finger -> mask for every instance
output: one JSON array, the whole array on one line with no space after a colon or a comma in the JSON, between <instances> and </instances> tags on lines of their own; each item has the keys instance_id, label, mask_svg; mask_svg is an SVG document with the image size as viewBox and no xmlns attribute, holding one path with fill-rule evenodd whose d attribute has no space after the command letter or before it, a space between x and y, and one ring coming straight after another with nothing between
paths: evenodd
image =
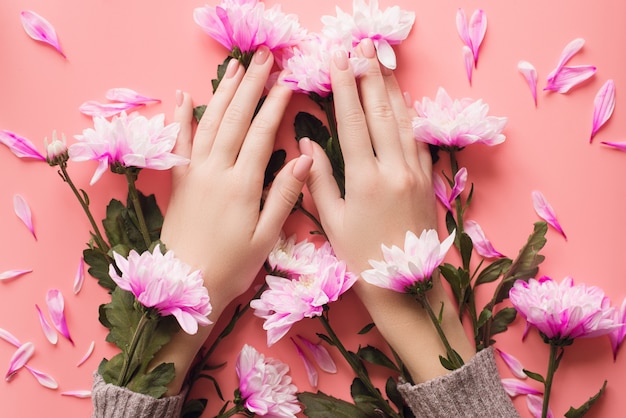
<instances>
[{"instance_id":1,"label":"finger","mask_svg":"<svg viewBox=\"0 0 626 418\"><path fill-rule=\"evenodd\" d=\"M415 145L417 150L417 154L420 165L424 173L432 177L432 158L429 145L428 144L418 140L415 137L412 132L412 136L415 141ZM410 119L411 121L418 116L409 93L405 91L404 97ZM411 123L411 130L412 128L412 121Z\"/></svg>"},{"instance_id":2,"label":"finger","mask_svg":"<svg viewBox=\"0 0 626 418\"><path fill-rule=\"evenodd\" d=\"M234 164L250 126L254 112L265 87L273 62L273 57L268 47L262 46L256 51L250 64L240 84L221 121L210 155L219 161L230 165Z\"/></svg>"},{"instance_id":3,"label":"finger","mask_svg":"<svg viewBox=\"0 0 626 418\"><path fill-rule=\"evenodd\" d=\"M313 144L313 158L314 162L307 180L307 186L311 194L311 196L318 211L322 224L327 231L334 229L326 227L337 219L344 202L332 173L332 168L328 159L321 147L317 144Z\"/></svg>"},{"instance_id":4,"label":"finger","mask_svg":"<svg viewBox=\"0 0 626 418\"><path fill-rule=\"evenodd\" d=\"M174 111L174 122L178 123L180 127L176 142L172 151L173 153L189 159L191 157L192 141L192 121L193 113L191 97L187 94L178 89L176 92L176 107ZM172 168L172 175L176 178L182 175L186 170L188 166L176 166Z\"/></svg>"}]
</instances>

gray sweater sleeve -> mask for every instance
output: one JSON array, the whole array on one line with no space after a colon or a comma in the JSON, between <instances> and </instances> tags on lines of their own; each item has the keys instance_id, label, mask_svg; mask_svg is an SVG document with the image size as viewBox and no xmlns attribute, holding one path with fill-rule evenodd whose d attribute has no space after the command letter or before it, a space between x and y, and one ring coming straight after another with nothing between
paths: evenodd
<instances>
[{"instance_id":1,"label":"gray sweater sleeve","mask_svg":"<svg viewBox=\"0 0 626 418\"><path fill-rule=\"evenodd\" d=\"M156 417L163 418L176 418L180 417L180 413L185 399L186 390L175 396L166 397L159 399L146 395L133 392L128 389L105 383L100 375L94 373L92 389L92 399L93 407L92 418L152 418Z\"/></svg>"},{"instance_id":2,"label":"gray sweater sleeve","mask_svg":"<svg viewBox=\"0 0 626 418\"><path fill-rule=\"evenodd\" d=\"M519 416L510 399L502 387L495 361L493 349L489 348L478 353L463 367L448 374L417 385L402 383L398 385L398 389L413 412L418 417L440 418L457 417L506 418Z\"/></svg>"}]
</instances>

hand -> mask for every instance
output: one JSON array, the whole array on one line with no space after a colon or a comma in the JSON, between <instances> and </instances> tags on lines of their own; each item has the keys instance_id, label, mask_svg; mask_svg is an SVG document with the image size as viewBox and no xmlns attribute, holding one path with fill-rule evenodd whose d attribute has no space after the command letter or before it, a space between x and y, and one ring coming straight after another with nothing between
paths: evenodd
<instances>
[{"instance_id":1,"label":"hand","mask_svg":"<svg viewBox=\"0 0 626 418\"><path fill-rule=\"evenodd\" d=\"M345 199L341 199L328 160L320 147L315 146L313 166L308 184L326 233L338 257L346 261L349 269L357 274L370 267L368 259L382 260L381 244L403 246L406 232L410 230L419 235L423 229L436 228L437 222L432 180L431 156L426 145L415 141L412 131L411 120L412 114L391 71L379 66L371 39L364 39L357 49L358 53L369 60L369 71L360 78L357 85L344 52L338 50L331 65L331 76L339 134L345 165ZM384 337L396 350L416 380L425 380L446 372L439 364L438 354L446 355L434 328L424 313L410 296L378 288L360 280L354 287ZM473 352L450 301L436 279L435 288L429 292L429 299L436 310L444 302L444 329L455 335L448 337L453 347L464 357L471 356ZM416 335L422 343L416 348Z\"/></svg>"}]
</instances>

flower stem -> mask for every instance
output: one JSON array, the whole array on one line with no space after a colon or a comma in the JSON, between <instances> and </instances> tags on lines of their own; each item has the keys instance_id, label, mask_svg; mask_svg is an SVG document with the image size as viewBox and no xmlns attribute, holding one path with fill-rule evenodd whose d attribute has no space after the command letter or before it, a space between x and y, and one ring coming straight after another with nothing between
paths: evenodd
<instances>
[{"instance_id":1,"label":"flower stem","mask_svg":"<svg viewBox=\"0 0 626 418\"><path fill-rule=\"evenodd\" d=\"M246 409L242 406L236 403L233 407L219 415L214 418L227 418L236 415L240 413L244 413L248 416L252 416L251 415L246 413Z\"/></svg>"},{"instance_id":2,"label":"flower stem","mask_svg":"<svg viewBox=\"0 0 626 418\"><path fill-rule=\"evenodd\" d=\"M328 240L328 236L326 234L320 221L310 212L306 209L304 207L301 203L297 207L298 211L299 210L308 218L313 222L317 229L316 233L317 232L323 236L326 240Z\"/></svg>"},{"instance_id":3,"label":"flower stem","mask_svg":"<svg viewBox=\"0 0 626 418\"><path fill-rule=\"evenodd\" d=\"M133 358L134 358L136 348L143 333L144 328L145 328L149 321L148 312L144 312L140 319L136 329L133 335L127 351L125 352L124 359L121 372L118 377L117 386L125 386L129 380L127 375Z\"/></svg>"},{"instance_id":4,"label":"flower stem","mask_svg":"<svg viewBox=\"0 0 626 418\"><path fill-rule=\"evenodd\" d=\"M461 236L464 231L463 226L463 204L462 199L460 195L455 198L456 214L456 224L457 228L455 240L455 244L460 251L460 244ZM456 152L453 148L449 150L450 163L452 174L452 179L456 176L459 170L457 161L456 156ZM464 267L465 269L469 270L469 265Z\"/></svg>"},{"instance_id":5,"label":"flower stem","mask_svg":"<svg viewBox=\"0 0 626 418\"><path fill-rule=\"evenodd\" d=\"M551 393L551 389L554 375L558 366L558 362L557 358L561 356L557 355L559 349L563 350L563 348L558 346L554 343L550 343L550 353L548 369L544 385L544 395L542 409L542 418L546 418L547 416L549 405L549 401Z\"/></svg>"},{"instance_id":6,"label":"flower stem","mask_svg":"<svg viewBox=\"0 0 626 418\"><path fill-rule=\"evenodd\" d=\"M152 242L149 233L147 226L140 203L138 193L135 182L136 182L136 175L135 175L127 170L125 170L125 174L127 181L129 193L130 198L134 208L137 218L139 226L140 231L145 242L146 248L149 248Z\"/></svg>"}]
</instances>

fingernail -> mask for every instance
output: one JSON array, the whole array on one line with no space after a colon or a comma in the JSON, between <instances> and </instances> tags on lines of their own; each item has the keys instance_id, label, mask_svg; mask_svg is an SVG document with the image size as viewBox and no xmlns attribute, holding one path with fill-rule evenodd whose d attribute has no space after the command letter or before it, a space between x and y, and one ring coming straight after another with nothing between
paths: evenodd
<instances>
[{"instance_id":1,"label":"fingernail","mask_svg":"<svg viewBox=\"0 0 626 418\"><path fill-rule=\"evenodd\" d=\"M410 93L407 91L406 90L403 94L405 105L410 108L411 106L412 108L412 99Z\"/></svg>"},{"instance_id":2,"label":"fingernail","mask_svg":"<svg viewBox=\"0 0 626 418\"><path fill-rule=\"evenodd\" d=\"M176 104L178 107L182 106L184 99L184 95L182 91L180 90L176 90L176 96L175 94L176 100Z\"/></svg>"},{"instance_id":3,"label":"fingernail","mask_svg":"<svg viewBox=\"0 0 626 418\"><path fill-rule=\"evenodd\" d=\"M254 62L257 64L264 64L267 60L269 56L270 52L268 48L266 46L262 46L255 52L254 57Z\"/></svg>"},{"instance_id":4,"label":"fingernail","mask_svg":"<svg viewBox=\"0 0 626 418\"><path fill-rule=\"evenodd\" d=\"M334 62L336 67L340 70L347 70L349 65L348 58L346 51L339 49L334 52L333 59Z\"/></svg>"},{"instance_id":5,"label":"fingernail","mask_svg":"<svg viewBox=\"0 0 626 418\"><path fill-rule=\"evenodd\" d=\"M309 173L311 167L313 163L312 157L308 155L301 155L297 160L294 166L292 173L295 178L303 183L305 181Z\"/></svg>"},{"instance_id":6,"label":"fingernail","mask_svg":"<svg viewBox=\"0 0 626 418\"><path fill-rule=\"evenodd\" d=\"M370 38L366 38L361 41L360 46L361 46L361 50L365 58L374 58L376 54L375 48L373 42Z\"/></svg>"},{"instance_id":7,"label":"fingernail","mask_svg":"<svg viewBox=\"0 0 626 418\"><path fill-rule=\"evenodd\" d=\"M228 79L233 77L236 73L239 66L239 61L236 59L231 59L228 64L226 70L224 74L224 78Z\"/></svg>"},{"instance_id":8,"label":"fingernail","mask_svg":"<svg viewBox=\"0 0 626 418\"><path fill-rule=\"evenodd\" d=\"M311 141L308 137L304 137L300 139L298 143L301 154L311 156L313 155L313 147Z\"/></svg>"}]
</instances>

